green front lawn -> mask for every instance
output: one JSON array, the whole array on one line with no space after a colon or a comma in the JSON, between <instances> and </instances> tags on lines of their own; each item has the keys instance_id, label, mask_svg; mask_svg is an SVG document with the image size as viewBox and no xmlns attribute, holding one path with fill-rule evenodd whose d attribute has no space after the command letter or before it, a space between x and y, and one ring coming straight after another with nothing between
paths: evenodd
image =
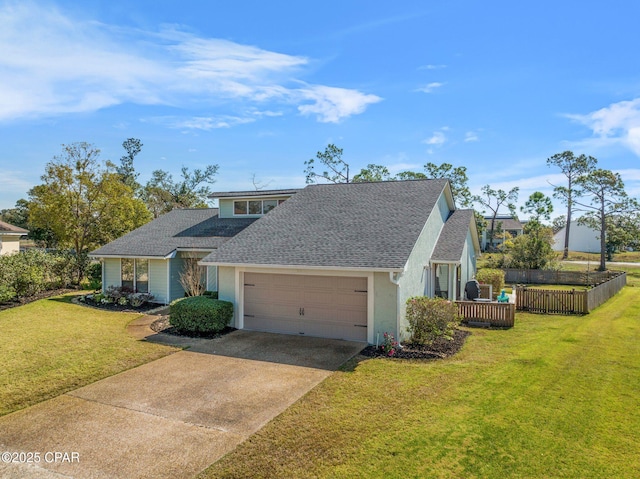
<instances>
[{"instance_id":1,"label":"green front lawn","mask_svg":"<svg viewBox=\"0 0 640 479\"><path fill-rule=\"evenodd\" d=\"M386 477L411 478L553 478L640 478L640 288L630 286L588 316L553 316L518 314L515 328L508 330L475 329L461 353L445 361L423 362L360 358L337 372L227 456L206 470L200 477L304 478L317 477L369 478Z\"/></svg>"},{"instance_id":2,"label":"green front lawn","mask_svg":"<svg viewBox=\"0 0 640 479\"><path fill-rule=\"evenodd\" d=\"M115 313L101 311L72 304L69 295L42 300L0 312L0 416L36 403L169 354L176 350L169 347L138 341L127 333L125 325L141 315L133 313Z\"/></svg>"}]
</instances>

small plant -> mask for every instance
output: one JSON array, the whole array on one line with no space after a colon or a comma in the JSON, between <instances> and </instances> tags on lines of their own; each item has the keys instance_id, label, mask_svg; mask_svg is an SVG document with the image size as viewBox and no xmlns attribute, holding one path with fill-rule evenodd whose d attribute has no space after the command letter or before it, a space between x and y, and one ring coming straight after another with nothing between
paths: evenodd
<instances>
[{"instance_id":1,"label":"small plant","mask_svg":"<svg viewBox=\"0 0 640 479\"><path fill-rule=\"evenodd\" d=\"M399 347L399 343L395 340L394 336L390 333L385 332L383 336L383 343L379 347L382 352L387 356L392 357L397 353Z\"/></svg>"},{"instance_id":2,"label":"small plant","mask_svg":"<svg viewBox=\"0 0 640 479\"><path fill-rule=\"evenodd\" d=\"M450 301L441 298L413 297L407 301L406 317L409 323L408 331L411 335L410 342L422 345L428 345L437 339L441 337L451 340L454 332L461 319L458 313L458 309L456 305Z\"/></svg>"},{"instance_id":3,"label":"small plant","mask_svg":"<svg viewBox=\"0 0 640 479\"><path fill-rule=\"evenodd\" d=\"M128 300L132 307L137 308L142 306L146 303L152 300L155 297L149 293L132 293L128 296Z\"/></svg>"},{"instance_id":4,"label":"small plant","mask_svg":"<svg viewBox=\"0 0 640 479\"><path fill-rule=\"evenodd\" d=\"M101 293L93 294L91 299L96 303L102 303L105 298L105 295Z\"/></svg>"},{"instance_id":5,"label":"small plant","mask_svg":"<svg viewBox=\"0 0 640 479\"><path fill-rule=\"evenodd\" d=\"M128 304L128 300L127 297L123 297L125 296L118 298L117 303L117 304L121 306L125 306Z\"/></svg>"}]
</instances>

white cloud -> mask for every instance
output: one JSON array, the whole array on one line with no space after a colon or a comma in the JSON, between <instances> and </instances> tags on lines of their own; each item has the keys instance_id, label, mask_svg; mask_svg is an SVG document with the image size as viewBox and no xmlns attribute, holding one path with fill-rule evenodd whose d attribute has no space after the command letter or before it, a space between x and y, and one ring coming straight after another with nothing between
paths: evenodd
<instances>
[{"instance_id":1,"label":"white cloud","mask_svg":"<svg viewBox=\"0 0 640 479\"><path fill-rule=\"evenodd\" d=\"M303 99L312 101L312 103L298 106L298 110L304 115L315 114L320 122L331 123L336 123L345 118L363 112L369 104L377 103L382 100L380 97L370 94L365 94L355 90L315 85L310 86L299 90L298 92Z\"/></svg>"},{"instance_id":2,"label":"white cloud","mask_svg":"<svg viewBox=\"0 0 640 479\"><path fill-rule=\"evenodd\" d=\"M435 131L430 138L423 140L423 143L430 145L439 146L443 145L447 140L446 136L442 130L447 130L444 128L439 131Z\"/></svg>"},{"instance_id":3,"label":"white cloud","mask_svg":"<svg viewBox=\"0 0 640 479\"><path fill-rule=\"evenodd\" d=\"M603 146L615 144L621 144L633 151L636 155L640 156L640 97L633 100L618 102L601 109L584 115L576 114L565 115L569 118L585 125L591 129L596 138L587 141L595 140L592 144L599 146Z\"/></svg>"},{"instance_id":4,"label":"white cloud","mask_svg":"<svg viewBox=\"0 0 640 479\"><path fill-rule=\"evenodd\" d=\"M447 65L441 64L429 64L419 67L420 70L438 70L443 69L447 67Z\"/></svg>"},{"instance_id":5,"label":"white cloud","mask_svg":"<svg viewBox=\"0 0 640 479\"><path fill-rule=\"evenodd\" d=\"M305 57L269 51L255 46L238 44L227 40L200 37L171 27L157 32L119 28L84 19L74 18L55 8L27 2L0 5L0 72L0 120L48 116L79 112L89 112L124 103L147 105L167 105L178 108L215 107L217 112L229 103L250 105L270 103L267 112L273 109L272 105L298 105L302 114L315 116L320 122L335 122L366 110L368 105L380 101L379 97L351 89L309 84L296 80L295 75L310 62ZM203 124L210 128L216 121Z\"/></svg>"},{"instance_id":6,"label":"white cloud","mask_svg":"<svg viewBox=\"0 0 640 479\"><path fill-rule=\"evenodd\" d=\"M465 142L474 142L479 140L479 138L476 132L472 131L469 131L465 133L464 143Z\"/></svg>"},{"instance_id":7,"label":"white cloud","mask_svg":"<svg viewBox=\"0 0 640 479\"><path fill-rule=\"evenodd\" d=\"M438 82L432 82L423 87L418 88L417 91L427 93L431 93L444 85L444 83Z\"/></svg>"}]
</instances>

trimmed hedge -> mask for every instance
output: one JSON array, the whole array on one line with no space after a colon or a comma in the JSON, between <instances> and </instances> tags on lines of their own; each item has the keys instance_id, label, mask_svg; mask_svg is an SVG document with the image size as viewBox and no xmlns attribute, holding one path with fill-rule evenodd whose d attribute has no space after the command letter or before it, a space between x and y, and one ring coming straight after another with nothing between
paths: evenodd
<instances>
[{"instance_id":1,"label":"trimmed hedge","mask_svg":"<svg viewBox=\"0 0 640 479\"><path fill-rule=\"evenodd\" d=\"M204 296L194 296L175 300L170 305L170 316L169 321L172 326L176 328L179 332L199 335L215 333L219 332L229 325L233 316L233 305L231 302L214 299Z\"/></svg>"}]
</instances>

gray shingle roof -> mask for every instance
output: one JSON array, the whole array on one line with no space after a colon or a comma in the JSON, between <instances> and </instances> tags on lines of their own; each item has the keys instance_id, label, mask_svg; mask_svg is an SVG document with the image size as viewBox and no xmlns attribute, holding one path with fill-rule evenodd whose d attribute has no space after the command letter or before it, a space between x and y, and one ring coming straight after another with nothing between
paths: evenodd
<instances>
[{"instance_id":1,"label":"gray shingle roof","mask_svg":"<svg viewBox=\"0 0 640 479\"><path fill-rule=\"evenodd\" d=\"M92 252L91 256L149 256L166 257L178 248L186 248L210 250L215 249L255 221L255 218L218 218L218 208L207 209L176 209Z\"/></svg>"},{"instance_id":2,"label":"gray shingle roof","mask_svg":"<svg viewBox=\"0 0 640 479\"><path fill-rule=\"evenodd\" d=\"M21 235L25 235L29 233L29 231L25 229L18 227L2 221L0 221L0 233L2 234Z\"/></svg>"},{"instance_id":3,"label":"gray shingle roof","mask_svg":"<svg viewBox=\"0 0 640 479\"><path fill-rule=\"evenodd\" d=\"M209 195L210 198L231 198L244 197L267 196L283 196L292 195L302 190L300 189L280 189L276 190L259 190L243 191L221 192L214 192Z\"/></svg>"},{"instance_id":4,"label":"gray shingle roof","mask_svg":"<svg viewBox=\"0 0 640 479\"><path fill-rule=\"evenodd\" d=\"M495 224L496 228L499 223L502 223L502 230L519 230L523 229L523 224L519 220L514 218L510 216L498 216L495 220ZM491 216L485 217L487 228L489 228L491 223Z\"/></svg>"},{"instance_id":5,"label":"gray shingle roof","mask_svg":"<svg viewBox=\"0 0 640 479\"><path fill-rule=\"evenodd\" d=\"M462 260L461 259L468 232L471 224L475 221L474 217L474 213L472 209L465 209L463 210L455 210L447 220L441 232L431 257L432 261L454 262Z\"/></svg>"},{"instance_id":6,"label":"gray shingle roof","mask_svg":"<svg viewBox=\"0 0 640 479\"><path fill-rule=\"evenodd\" d=\"M447 180L416 180L392 182L310 185L233 238L203 260L206 263L231 264L248 264L375 269L382 270L398 270L403 268L427 219L446 185Z\"/></svg>"}]
</instances>

